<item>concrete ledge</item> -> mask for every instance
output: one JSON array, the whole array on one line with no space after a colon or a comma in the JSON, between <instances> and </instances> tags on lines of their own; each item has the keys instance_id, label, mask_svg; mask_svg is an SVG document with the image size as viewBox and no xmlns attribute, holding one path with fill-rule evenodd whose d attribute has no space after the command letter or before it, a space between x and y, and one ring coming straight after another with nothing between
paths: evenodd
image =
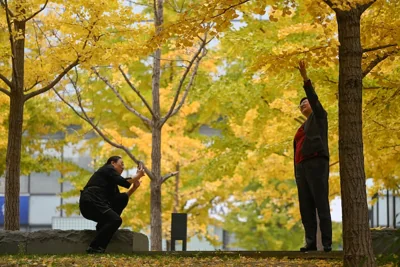
<instances>
[{"instance_id":1,"label":"concrete ledge","mask_svg":"<svg viewBox=\"0 0 400 267\"><path fill-rule=\"evenodd\" d=\"M71 230L66 231L60 230L43 230L35 232L5 231L0 231L0 254L74 254L85 253L85 251L91 241L95 236L96 232L92 230L85 230L81 231ZM147 236L127 230L118 230L114 235L106 251L108 253L131 253L135 251L149 251L149 242Z\"/></svg>"}]
</instances>

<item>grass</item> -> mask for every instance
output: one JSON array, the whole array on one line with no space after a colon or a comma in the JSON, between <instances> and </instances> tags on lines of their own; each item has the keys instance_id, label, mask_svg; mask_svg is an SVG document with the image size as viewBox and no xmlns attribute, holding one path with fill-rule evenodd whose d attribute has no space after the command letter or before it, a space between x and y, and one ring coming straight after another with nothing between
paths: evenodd
<instances>
[{"instance_id":1,"label":"grass","mask_svg":"<svg viewBox=\"0 0 400 267\"><path fill-rule=\"evenodd\" d=\"M0 256L0 266L103 266L138 266L142 267L151 266L202 266L207 267L232 266L316 266L320 267L327 266L342 266L341 260L335 259L308 259L268 258L236 257L190 257L168 256L147 256L108 254L97 255L20 255Z\"/></svg>"}]
</instances>

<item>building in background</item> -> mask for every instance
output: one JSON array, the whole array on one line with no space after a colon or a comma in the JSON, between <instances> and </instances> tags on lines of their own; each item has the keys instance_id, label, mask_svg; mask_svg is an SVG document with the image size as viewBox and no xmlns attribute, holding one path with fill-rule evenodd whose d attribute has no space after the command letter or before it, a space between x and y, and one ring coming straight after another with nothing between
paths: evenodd
<instances>
[{"instance_id":1,"label":"building in background","mask_svg":"<svg viewBox=\"0 0 400 267\"><path fill-rule=\"evenodd\" d=\"M20 176L20 231L33 231L52 228L52 217L65 217L65 212L57 207L65 203L73 203L78 201L78 197L65 199L60 196L60 193L71 190L73 187L70 182L60 182L59 179L63 178L61 173L57 171L53 171L49 173L31 173L26 176ZM65 161L70 161L82 168L91 170L91 158L89 152L79 154L75 151L84 144L85 140L81 140L77 145L65 145L60 153L50 149L46 151L47 155L55 156ZM0 177L0 229L2 229L4 224L4 204L5 182L5 177ZM59 135L55 135L50 138L59 138ZM44 144L49 138L43 139Z\"/></svg>"}]
</instances>

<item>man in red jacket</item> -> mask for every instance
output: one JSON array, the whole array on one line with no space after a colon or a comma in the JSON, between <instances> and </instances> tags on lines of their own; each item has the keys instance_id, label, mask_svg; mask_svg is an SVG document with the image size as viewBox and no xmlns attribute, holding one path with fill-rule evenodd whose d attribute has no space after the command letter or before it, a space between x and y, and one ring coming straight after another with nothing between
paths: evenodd
<instances>
[{"instance_id":1,"label":"man in red jacket","mask_svg":"<svg viewBox=\"0 0 400 267\"><path fill-rule=\"evenodd\" d=\"M322 240L325 253L331 251L332 239L332 227L329 202L329 159L328 136L328 128L327 113L322 106L307 74L305 61L300 61L298 69L304 81L304 89L307 97L301 99L299 108L302 114L307 117L306 121L297 131L295 135L293 144L294 148L294 168L299 200L301 217L305 232L306 245L299 250L303 252L317 250L316 241L317 228L316 209L319 217Z\"/></svg>"}]
</instances>

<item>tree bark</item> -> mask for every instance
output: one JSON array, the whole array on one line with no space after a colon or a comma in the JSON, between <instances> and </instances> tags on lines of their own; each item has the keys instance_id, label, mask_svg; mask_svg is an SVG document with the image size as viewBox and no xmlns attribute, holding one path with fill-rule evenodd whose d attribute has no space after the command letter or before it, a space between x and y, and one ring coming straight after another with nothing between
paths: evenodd
<instances>
[{"instance_id":1,"label":"tree bark","mask_svg":"<svg viewBox=\"0 0 400 267\"><path fill-rule=\"evenodd\" d=\"M8 139L6 158L6 168L5 205L5 221L4 230L19 230L20 226L19 221L20 216L19 209L20 177L21 148L22 142L22 132L24 105L24 60L25 38L25 31L26 23L15 20L14 23L14 29L17 34L18 32L18 38L9 37L13 39L13 44L12 77L12 85L10 96L9 124Z\"/></svg>"},{"instance_id":2,"label":"tree bark","mask_svg":"<svg viewBox=\"0 0 400 267\"><path fill-rule=\"evenodd\" d=\"M9 127L8 136L8 142L6 158L6 163L5 206L5 215L4 230L19 230L20 226L19 221L20 216L19 207L20 179L21 146L22 142L22 133L23 115L24 105L23 94L15 90L11 93L10 102Z\"/></svg>"},{"instance_id":3,"label":"tree bark","mask_svg":"<svg viewBox=\"0 0 400 267\"><path fill-rule=\"evenodd\" d=\"M160 67L161 50L159 48L155 53L153 67L152 85L153 109L152 138L152 151L151 155L152 165L152 172L154 177L151 181L151 251L162 251L162 223L161 190L162 180L161 173L161 144L160 101L159 97L160 77L161 74Z\"/></svg>"},{"instance_id":4,"label":"tree bark","mask_svg":"<svg viewBox=\"0 0 400 267\"><path fill-rule=\"evenodd\" d=\"M161 213L162 215L161 196L161 139L161 129L153 127L152 138L152 171L155 179L151 179L151 251L162 251L162 220Z\"/></svg>"},{"instance_id":5,"label":"tree bark","mask_svg":"<svg viewBox=\"0 0 400 267\"><path fill-rule=\"evenodd\" d=\"M152 123L152 151L151 155L152 163L152 171L154 178L151 182L151 251L162 251L162 223L161 188L162 183L161 170L161 134L162 126L161 121L160 98L159 90L160 92L161 66L161 49L157 49L154 54L152 84L152 99L153 97L152 105L153 112ZM154 0L154 14L155 18L154 23L156 34L160 33L162 29L161 27L163 23L163 0Z\"/></svg>"},{"instance_id":6,"label":"tree bark","mask_svg":"<svg viewBox=\"0 0 400 267\"><path fill-rule=\"evenodd\" d=\"M363 149L362 122L362 70L361 66L362 56L362 49L360 39L360 19L362 12L359 8L354 8L348 11L336 11L337 16L339 39L340 43L339 52L339 145L340 173L343 219L344 266L375 266L375 261L372 247L368 217L368 210L366 192Z\"/></svg>"}]
</instances>

